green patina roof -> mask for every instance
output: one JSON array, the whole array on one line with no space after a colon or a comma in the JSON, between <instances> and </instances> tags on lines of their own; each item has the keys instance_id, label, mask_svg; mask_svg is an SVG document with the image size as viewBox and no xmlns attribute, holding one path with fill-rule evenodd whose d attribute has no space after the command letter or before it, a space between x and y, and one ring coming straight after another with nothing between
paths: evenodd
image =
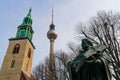
<instances>
[{"instance_id":1,"label":"green patina roof","mask_svg":"<svg viewBox=\"0 0 120 80\"><path fill-rule=\"evenodd\" d=\"M32 22L31 13L31 9L29 9L29 11L26 17L24 17L22 24L18 26L18 29L16 34L16 38L20 38L18 39L23 38L29 38L27 39L32 40L33 35L34 31L32 29Z\"/></svg>"},{"instance_id":2,"label":"green patina roof","mask_svg":"<svg viewBox=\"0 0 120 80\"><path fill-rule=\"evenodd\" d=\"M10 38L9 41L17 40L21 40L28 39L35 50L35 47L32 42L32 39L34 32L32 28L32 24L31 13L31 9L29 9L29 11L26 17L24 17L23 22L20 26L19 24L17 31L16 36L15 38Z\"/></svg>"}]
</instances>

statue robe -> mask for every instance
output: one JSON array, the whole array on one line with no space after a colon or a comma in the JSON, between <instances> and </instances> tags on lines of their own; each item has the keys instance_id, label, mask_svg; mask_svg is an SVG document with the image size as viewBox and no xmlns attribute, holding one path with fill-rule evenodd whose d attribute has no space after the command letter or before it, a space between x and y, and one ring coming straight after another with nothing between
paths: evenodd
<instances>
[{"instance_id":1,"label":"statue robe","mask_svg":"<svg viewBox=\"0 0 120 80\"><path fill-rule=\"evenodd\" d=\"M86 52L82 51L78 56L74 58L74 60L68 62L67 65L68 70L70 75L71 80L111 80L111 73L108 65L109 65L111 57L110 59L110 57L107 53L106 55L106 52L105 52L100 55L101 54L97 54L93 55L85 60L84 63L82 63L80 62L80 58L84 57L84 53ZM81 63L82 65L79 70L77 73L76 70L75 70L78 65L80 65Z\"/></svg>"}]
</instances>

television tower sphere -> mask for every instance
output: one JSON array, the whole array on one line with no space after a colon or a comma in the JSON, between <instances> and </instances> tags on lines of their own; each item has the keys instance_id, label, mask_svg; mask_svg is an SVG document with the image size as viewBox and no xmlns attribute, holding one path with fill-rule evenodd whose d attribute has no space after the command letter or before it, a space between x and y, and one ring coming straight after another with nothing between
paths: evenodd
<instances>
[{"instance_id":1,"label":"television tower sphere","mask_svg":"<svg viewBox=\"0 0 120 80\"><path fill-rule=\"evenodd\" d=\"M48 40L49 38L50 40L53 39L55 40L57 38L58 34L55 30L54 27L55 27L54 24L51 24L50 27L50 29L47 33Z\"/></svg>"}]
</instances>

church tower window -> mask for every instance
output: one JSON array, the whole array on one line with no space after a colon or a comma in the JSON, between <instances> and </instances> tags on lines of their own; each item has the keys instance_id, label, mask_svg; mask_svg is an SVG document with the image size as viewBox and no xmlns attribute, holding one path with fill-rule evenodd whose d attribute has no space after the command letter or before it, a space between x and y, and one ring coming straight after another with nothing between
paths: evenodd
<instances>
[{"instance_id":1,"label":"church tower window","mask_svg":"<svg viewBox=\"0 0 120 80\"><path fill-rule=\"evenodd\" d=\"M14 54L19 53L20 45L21 44L17 44L14 46L13 53Z\"/></svg>"},{"instance_id":2,"label":"church tower window","mask_svg":"<svg viewBox=\"0 0 120 80\"><path fill-rule=\"evenodd\" d=\"M28 54L28 58L30 58L31 54L31 48L29 48Z\"/></svg>"},{"instance_id":3,"label":"church tower window","mask_svg":"<svg viewBox=\"0 0 120 80\"><path fill-rule=\"evenodd\" d=\"M11 67L12 68L14 68L15 62L15 60L12 60Z\"/></svg>"}]
</instances>

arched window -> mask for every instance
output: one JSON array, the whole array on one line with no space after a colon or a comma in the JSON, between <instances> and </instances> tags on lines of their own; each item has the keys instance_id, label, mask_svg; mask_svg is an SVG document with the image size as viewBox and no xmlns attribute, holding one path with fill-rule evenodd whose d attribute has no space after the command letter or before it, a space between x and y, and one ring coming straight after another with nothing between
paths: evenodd
<instances>
[{"instance_id":1,"label":"arched window","mask_svg":"<svg viewBox=\"0 0 120 80\"><path fill-rule=\"evenodd\" d=\"M11 67L12 68L14 68L15 62L15 60L12 60Z\"/></svg>"},{"instance_id":2,"label":"arched window","mask_svg":"<svg viewBox=\"0 0 120 80\"><path fill-rule=\"evenodd\" d=\"M17 44L14 46L13 53L14 54L19 53L20 45L21 44Z\"/></svg>"},{"instance_id":3,"label":"arched window","mask_svg":"<svg viewBox=\"0 0 120 80\"><path fill-rule=\"evenodd\" d=\"M28 53L28 58L32 57L31 56L31 48L29 48Z\"/></svg>"}]
</instances>

